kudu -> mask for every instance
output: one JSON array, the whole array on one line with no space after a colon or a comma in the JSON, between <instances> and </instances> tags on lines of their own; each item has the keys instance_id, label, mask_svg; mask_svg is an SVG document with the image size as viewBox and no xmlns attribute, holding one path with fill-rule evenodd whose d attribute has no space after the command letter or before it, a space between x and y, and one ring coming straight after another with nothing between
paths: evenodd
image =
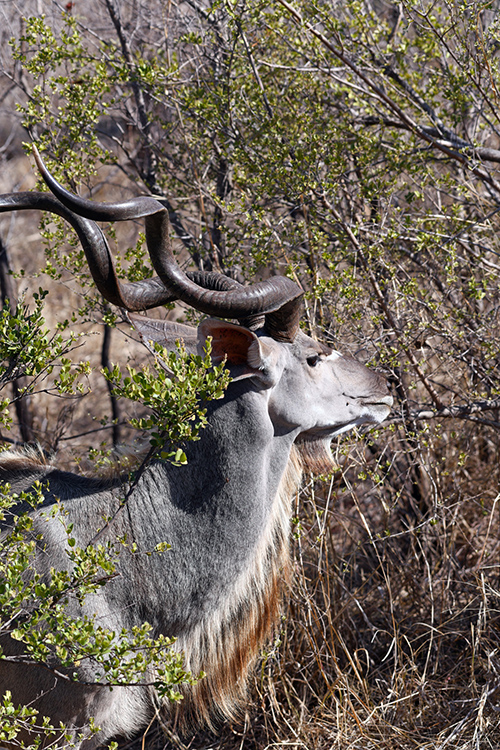
<instances>
[{"instance_id":1,"label":"kudu","mask_svg":"<svg viewBox=\"0 0 500 750\"><path fill-rule=\"evenodd\" d=\"M302 289L288 278L274 277L246 287L218 273L182 273L171 252L168 211L153 197L141 197L115 204L100 204L72 196L52 178L36 153L39 168L52 193L28 192L0 196L0 210L41 209L62 215L77 231L98 290L109 302L131 311L142 311L178 299L207 315L239 320L238 324L207 318L196 329L137 316L133 322L145 336L168 343L180 338L194 350L212 336L212 358L217 364L225 357L233 379L223 399L209 404L208 423L199 440L186 446L188 464L179 468L159 459L151 462L143 472L127 502L127 511L107 533L126 534L144 551L165 540L172 546L167 555L124 558L119 575L83 605L99 615L100 621L115 630L148 621L156 633L177 637L176 647L184 653L186 666L196 675L202 669L207 676L186 692L180 711L199 720L230 715L243 694L248 670L271 631L279 611L281 587L289 572L289 529L290 501L299 484L303 467L326 472L332 465L330 439L356 425L379 422L387 416L392 402L384 377L306 336L298 328ZM153 712L153 702L147 688L108 688L63 682L43 668L0 662L1 690L11 690L15 702L35 705L41 713L72 727L85 727L92 716L101 732L82 744L88 750L115 736L128 736L147 724ZM121 478L102 480L71 474L15 451L0 454L0 478L18 492L38 480L48 483L47 505L60 498L78 543L83 547L93 538L103 518L112 516L120 500ZM106 240L96 221L135 219L145 217L147 248L158 277L126 285L118 281ZM57 518L39 522L35 512L36 530L43 534L44 549L37 562L41 569L67 565ZM80 667L86 684L93 675Z\"/></svg>"}]
</instances>

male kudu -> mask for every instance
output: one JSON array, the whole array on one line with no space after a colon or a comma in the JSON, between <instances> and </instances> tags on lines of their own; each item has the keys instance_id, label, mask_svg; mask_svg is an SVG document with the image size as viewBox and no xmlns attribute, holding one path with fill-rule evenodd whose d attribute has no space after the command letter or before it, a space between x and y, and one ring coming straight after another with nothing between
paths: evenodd
<instances>
[{"instance_id":1,"label":"male kudu","mask_svg":"<svg viewBox=\"0 0 500 750\"><path fill-rule=\"evenodd\" d=\"M135 325L145 336L168 343L180 338L194 351L212 336L212 358L217 363L225 358L233 379L223 399L209 403L208 423L199 440L186 446L188 464L179 468L157 458L146 467L127 501L127 508L107 530L106 535L127 535L143 551L167 540L172 549L162 556L123 555L118 567L121 574L84 603L83 608L115 631L148 621L156 634L176 636L176 647L185 654L186 667L196 674L202 669L207 676L186 692L181 711L200 720L230 714L243 693L248 669L269 636L278 615L281 585L289 570L289 522L291 497L299 485L303 466L325 472L331 464L330 439L356 425L379 422L387 416L392 402L384 377L312 339L298 329L302 289L288 278L276 277L245 287L219 273L183 273L171 254L168 211L154 198L142 197L116 204L98 204L70 195L50 176L37 154L37 163L52 193L27 192L0 196L0 211L40 209L62 215L77 231L98 290L109 302L131 311L141 311L179 299L207 315L240 320L239 326L210 316L196 329L134 316ZM42 714L73 728L84 728L93 716L101 732L82 743L89 750L115 736L130 735L147 724L155 708L147 688L91 686L94 672L88 663L77 668L82 684L65 682L44 668L0 661L0 690L11 690L15 702L34 705ZM84 546L93 539L104 517L113 517L123 495L121 477L102 480L68 473L18 451L0 454L0 479L10 483L14 492L29 488L36 479L47 485L46 506L61 500L78 545ZM145 216L147 247L158 277L126 285L118 281L106 240L96 221L136 219ZM41 572L68 565L64 540L57 516L42 519L35 511L35 530L44 536L35 562Z\"/></svg>"}]
</instances>

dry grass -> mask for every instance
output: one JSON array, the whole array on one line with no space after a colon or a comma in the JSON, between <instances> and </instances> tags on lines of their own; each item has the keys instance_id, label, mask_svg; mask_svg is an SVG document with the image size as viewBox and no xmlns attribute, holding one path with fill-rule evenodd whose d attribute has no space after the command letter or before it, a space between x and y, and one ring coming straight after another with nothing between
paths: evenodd
<instances>
[{"instance_id":1,"label":"dry grass","mask_svg":"<svg viewBox=\"0 0 500 750\"><path fill-rule=\"evenodd\" d=\"M238 725L222 726L217 736L201 733L181 738L154 725L140 741L144 747L186 750L262 750L269 748L302 748L310 750L475 750L500 747L500 569L499 560L500 498L493 489L499 485L496 456L473 454L460 466L450 469L464 442L469 445L496 440L481 428L450 424L426 462L418 468L416 447L409 461L403 431L382 431L383 461L376 445L351 440L347 456L339 454L344 470L323 483L311 478L298 497L294 527L295 574L278 634L256 670L246 715ZM377 485L363 476L382 472L389 458L390 469ZM418 485L432 491L419 497ZM451 427L458 431L454 442L450 441Z\"/></svg>"}]
</instances>

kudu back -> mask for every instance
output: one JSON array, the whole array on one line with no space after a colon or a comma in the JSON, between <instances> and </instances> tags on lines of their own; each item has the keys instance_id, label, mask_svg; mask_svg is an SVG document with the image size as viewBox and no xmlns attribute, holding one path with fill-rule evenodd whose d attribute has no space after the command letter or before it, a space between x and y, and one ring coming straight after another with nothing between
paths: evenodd
<instances>
[{"instance_id":1,"label":"kudu back","mask_svg":"<svg viewBox=\"0 0 500 750\"><path fill-rule=\"evenodd\" d=\"M195 674L203 670L207 676L186 692L180 714L200 721L231 715L243 695L248 670L272 631L279 609L281 587L289 572L289 522L291 497L299 485L303 467L321 472L331 469L330 439L356 425L379 422L387 416L392 401L383 377L304 335L298 328L302 289L289 279L277 277L246 287L216 273L183 273L174 260L170 246L168 212L153 198L139 198L119 204L96 204L70 195L52 178L37 155L38 165L53 194L32 192L0 196L0 211L40 208L63 216L77 231L97 287L107 300L132 312L149 309L178 298L210 316L240 320L238 325L208 317L196 330L134 315L134 325L145 336L169 345L180 336L194 352L211 336L214 364L225 358L233 379L223 399L211 403L201 439L186 446L188 464L179 468L157 458L145 468L127 502L127 507L106 530L108 537L128 535L141 551L150 551L159 543L168 542L172 548L164 555L120 555L119 575L84 603L83 610L98 616L99 622L115 631L149 621L155 634L176 636L176 648L184 653L186 667ZM90 665L78 667L79 682L67 683L45 668L0 661L0 688L12 692L15 703L31 704L53 720L77 729L86 727L92 716L101 731L82 744L89 750L116 736L129 736L147 724L154 712L155 699L146 687L108 688L92 685L94 674ZM78 545L91 543L105 518L113 517L123 495L120 478L104 480L67 473L18 451L0 454L0 480L9 482L15 492L29 488L38 479L47 485L46 506L61 500ZM96 221L142 218L146 220L147 247L158 277L125 285L117 279L107 243ZM34 513L35 531L44 535L36 563L40 572L68 565L58 516L41 519L39 511Z\"/></svg>"}]
</instances>

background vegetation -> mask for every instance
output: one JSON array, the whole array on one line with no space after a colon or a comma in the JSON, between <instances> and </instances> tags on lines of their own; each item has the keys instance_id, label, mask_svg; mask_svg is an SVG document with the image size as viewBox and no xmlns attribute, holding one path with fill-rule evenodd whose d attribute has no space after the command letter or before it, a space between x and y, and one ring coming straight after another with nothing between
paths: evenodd
<instances>
[{"instance_id":1,"label":"background vegetation","mask_svg":"<svg viewBox=\"0 0 500 750\"><path fill-rule=\"evenodd\" d=\"M499 271L500 160L499 77L500 24L497 1L368 0L248 1L100 0L42 1L2 4L2 191L32 187L31 168L20 152L20 141L36 140L58 177L71 188L101 200L152 192L169 208L181 262L248 280L279 272L297 279L307 291L304 329L388 372L396 402L390 420L377 431L344 437L335 447L340 471L320 480L310 477L296 502L294 521L295 574L280 630L255 676L252 700L240 724L222 727L217 736L178 737L171 728L148 730L147 747L238 748L494 748L500 745L500 666L499 465L500 416ZM75 340L67 345L53 339L54 364L73 346L88 342L57 366L34 372L24 344L4 353L4 441L37 440L70 467L103 440L100 458L127 436L126 407L111 399L98 367L138 354L124 323L112 330L116 355L109 354L111 327L120 320L94 293L81 251L70 231L52 219L42 219L43 245L32 219L12 215L2 221L2 239L15 275L3 274L3 298L23 297L32 315L44 315L50 330ZM110 228L122 275L132 280L151 273L138 226ZM62 374L83 384L62 394L55 381ZM31 293L41 287L51 293L31 302ZM188 319L191 313L178 307L167 314Z\"/></svg>"}]
</instances>

